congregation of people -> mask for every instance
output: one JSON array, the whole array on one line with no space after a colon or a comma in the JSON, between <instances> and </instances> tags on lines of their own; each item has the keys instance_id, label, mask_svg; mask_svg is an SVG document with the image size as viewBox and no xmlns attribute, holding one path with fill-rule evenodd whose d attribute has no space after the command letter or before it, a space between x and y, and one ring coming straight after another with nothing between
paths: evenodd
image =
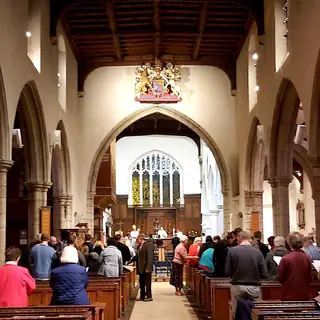
<instances>
[{"instance_id":1,"label":"congregation of people","mask_svg":"<svg viewBox=\"0 0 320 320\"><path fill-rule=\"evenodd\" d=\"M234 319L242 319L241 312L245 309L248 315L247 309L251 307L253 301L261 299L261 280L279 281L282 285L280 298L284 301L307 301L313 298L311 294L311 282L318 279L318 272L311 263L320 259L320 248L316 246L312 237L305 237L298 232L291 233L285 238L280 236L268 238L268 246L261 241L262 235L260 231L253 234L238 228L231 232L224 234L222 238L207 236L204 243L200 237L195 238L193 243L189 248L189 254L184 256L184 261L189 267L198 268L212 277L231 277L231 302ZM178 292L181 285L181 278L180 283L176 282L176 289Z\"/></svg>"},{"instance_id":2,"label":"congregation of people","mask_svg":"<svg viewBox=\"0 0 320 320\"><path fill-rule=\"evenodd\" d=\"M28 306L28 296L32 294L36 288L36 282L49 281L53 293L51 301L51 305L85 305L90 304L86 289L88 285L88 274L94 274L109 277L119 277L126 271L125 266L137 260L136 252L139 256L139 244L134 250L129 239L120 235L108 238L105 245L101 240L93 242L91 237L88 233L83 239L70 232L65 241L57 241L57 237L42 233L30 246L27 262L23 260L23 255L20 249L16 247L9 247L5 253L5 265L0 268L0 307L24 307Z\"/></svg>"}]
</instances>

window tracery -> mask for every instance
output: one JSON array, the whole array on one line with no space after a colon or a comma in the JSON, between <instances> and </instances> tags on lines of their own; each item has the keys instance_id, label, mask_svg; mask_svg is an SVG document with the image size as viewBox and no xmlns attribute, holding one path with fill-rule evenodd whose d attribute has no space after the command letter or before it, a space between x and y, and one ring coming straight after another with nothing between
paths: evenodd
<instances>
[{"instance_id":1,"label":"window tracery","mask_svg":"<svg viewBox=\"0 0 320 320\"><path fill-rule=\"evenodd\" d=\"M175 206L180 205L182 197L182 189L181 185L182 175L182 169L175 159L170 156L159 151L154 151L144 155L134 162L133 166L130 172L131 184L131 194L130 198L133 205L155 206L153 207L162 206Z\"/></svg>"}]
</instances>

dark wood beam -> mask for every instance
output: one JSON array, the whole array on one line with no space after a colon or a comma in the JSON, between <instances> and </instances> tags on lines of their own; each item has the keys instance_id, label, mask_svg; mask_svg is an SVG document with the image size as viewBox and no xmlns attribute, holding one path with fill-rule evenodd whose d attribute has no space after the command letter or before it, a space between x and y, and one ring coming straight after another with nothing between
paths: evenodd
<instances>
[{"instance_id":1,"label":"dark wood beam","mask_svg":"<svg viewBox=\"0 0 320 320\"><path fill-rule=\"evenodd\" d=\"M208 12L208 2L206 1L201 4L200 21L199 19L198 32L199 33L196 37L196 39L194 45L193 56L193 60L197 60L198 58L199 53L202 39L202 34L203 34L207 18Z\"/></svg>"},{"instance_id":2,"label":"dark wood beam","mask_svg":"<svg viewBox=\"0 0 320 320\"><path fill-rule=\"evenodd\" d=\"M113 38L113 42L115 47L117 57L120 61L122 58L122 53L121 49L120 40L119 36L117 32L117 26L114 12L113 7L113 5L111 1L107 1L109 2L106 2L106 10L108 18L109 26L110 29L112 33Z\"/></svg>"},{"instance_id":3,"label":"dark wood beam","mask_svg":"<svg viewBox=\"0 0 320 320\"><path fill-rule=\"evenodd\" d=\"M154 54L155 58L159 58L160 52L161 41L160 34L160 27L161 29L160 22L160 15L159 4L160 0L154 0L154 28L155 32L154 39Z\"/></svg>"}]
</instances>

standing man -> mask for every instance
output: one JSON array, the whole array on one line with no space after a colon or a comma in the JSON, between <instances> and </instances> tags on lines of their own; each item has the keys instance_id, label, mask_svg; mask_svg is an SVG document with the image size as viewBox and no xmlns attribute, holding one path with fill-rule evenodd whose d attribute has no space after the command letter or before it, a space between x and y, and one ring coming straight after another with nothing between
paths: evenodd
<instances>
[{"instance_id":1,"label":"standing man","mask_svg":"<svg viewBox=\"0 0 320 320\"><path fill-rule=\"evenodd\" d=\"M51 247L48 244L50 237L48 234L44 233L41 236L41 243L34 246L31 250L31 254L32 276L37 280L49 280L51 275L52 264L57 258L55 250Z\"/></svg>"},{"instance_id":2,"label":"standing man","mask_svg":"<svg viewBox=\"0 0 320 320\"><path fill-rule=\"evenodd\" d=\"M239 242L238 246L230 248L226 260L226 275L231 278L231 298L233 317L235 317L238 303L238 299L250 300L256 300L260 298L261 294L261 279L268 279L268 274L263 255L261 251L251 246L251 240L252 238L250 233L245 231L241 231L238 236Z\"/></svg>"},{"instance_id":3,"label":"standing man","mask_svg":"<svg viewBox=\"0 0 320 320\"><path fill-rule=\"evenodd\" d=\"M88 247L89 249L89 253L93 252L93 244L91 242L91 236L90 234L86 234L85 237L85 242L82 244Z\"/></svg>"},{"instance_id":4,"label":"standing man","mask_svg":"<svg viewBox=\"0 0 320 320\"><path fill-rule=\"evenodd\" d=\"M146 302L153 301L152 297L151 284L152 280L153 258L153 245L149 242L145 241L145 235L140 233L136 241L139 246L137 256L137 272L139 276L140 292L140 298L137 299L137 301L142 301Z\"/></svg>"}]
</instances>

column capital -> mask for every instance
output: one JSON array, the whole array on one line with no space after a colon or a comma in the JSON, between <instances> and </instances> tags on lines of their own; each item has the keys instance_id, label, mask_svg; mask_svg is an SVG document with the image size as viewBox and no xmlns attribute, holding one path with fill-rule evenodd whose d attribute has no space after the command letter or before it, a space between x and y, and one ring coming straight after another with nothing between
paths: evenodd
<instances>
[{"instance_id":1,"label":"column capital","mask_svg":"<svg viewBox=\"0 0 320 320\"><path fill-rule=\"evenodd\" d=\"M261 198L263 195L263 190L245 190L245 197L256 198Z\"/></svg>"},{"instance_id":2,"label":"column capital","mask_svg":"<svg viewBox=\"0 0 320 320\"><path fill-rule=\"evenodd\" d=\"M225 189L221 191L221 192L223 196L224 197L228 197L230 192L230 190L229 189Z\"/></svg>"},{"instance_id":3,"label":"column capital","mask_svg":"<svg viewBox=\"0 0 320 320\"><path fill-rule=\"evenodd\" d=\"M28 191L41 191L46 192L52 185L52 183L50 182L31 181L30 181L29 182L25 182L26 188L27 186Z\"/></svg>"},{"instance_id":4,"label":"column capital","mask_svg":"<svg viewBox=\"0 0 320 320\"><path fill-rule=\"evenodd\" d=\"M4 159L0 159L0 171L5 172L7 172L9 168L13 165L13 161Z\"/></svg>"},{"instance_id":5,"label":"column capital","mask_svg":"<svg viewBox=\"0 0 320 320\"><path fill-rule=\"evenodd\" d=\"M54 201L66 201L67 199L67 194L57 194L59 195L54 195L53 197Z\"/></svg>"},{"instance_id":6,"label":"column capital","mask_svg":"<svg viewBox=\"0 0 320 320\"><path fill-rule=\"evenodd\" d=\"M281 186L284 187L288 187L289 185L292 181L292 177L276 177L268 180L272 188Z\"/></svg>"}]
</instances>

